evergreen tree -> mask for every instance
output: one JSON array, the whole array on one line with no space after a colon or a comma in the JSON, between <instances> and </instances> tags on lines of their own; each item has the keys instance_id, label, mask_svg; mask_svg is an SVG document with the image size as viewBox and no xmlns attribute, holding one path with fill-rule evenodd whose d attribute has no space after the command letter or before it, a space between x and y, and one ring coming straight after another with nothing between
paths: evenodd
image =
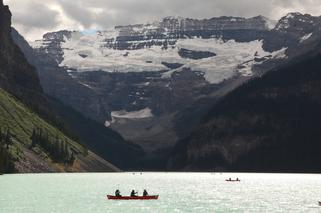
<instances>
[{"instance_id":1,"label":"evergreen tree","mask_svg":"<svg viewBox=\"0 0 321 213\"><path fill-rule=\"evenodd\" d=\"M0 128L0 145L1 145L3 141L3 137L2 128Z\"/></svg>"},{"instance_id":2,"label":"evergreen tree","mask_svg":"<svg viewBox=\"0 0 321 213\"><path fill-rule=\"evenodd\" d=\"M6 149L8 150L9 149L9 145L13 144L12 143L12 141L10 129L7 129L6 133L5 138Z\"/></svg>"},{"instance_id":3,"label":"evergreen tree","mask_svg":"<svg viewBox=\"0 0 321 213\"><path fill-rule=\"evenodd\" d=\"M63 142L62 140L59 140L59 144L58 155L58 159L62 160L63 161L64 161L64 157L63 148L64 147Z\"/></svg>"},{"instance_id":4,"label":"evergreen tree","mask_svg":"<svg viewBox=\"0 0 321 213\"><path fill-rule=\"evenodd\" d=\"M9 145L13 144L12 143L11 134L8 128L5 134L0 127L0 173L7 173L14 172L14 165L11 159L10 155L8 151Z\"/></svg>"},{"instance_id":5,"label":"evergreen tree","mask_svg":"<svg viewBox=\"0 0 321 213\"><path fill-rule=\"evenodd\" d=\"M37 143L37 134L35 129L33 129L32 135L30 139L31 139L32 143L31 144L31 148L33 148Z\"/></svg>"},{"instance_id":6,"label":"evergreen tree","mask_svg":"<svg viewBox=\"0 0 321 213\"><path fill-rule=\"evenodd\" d=\"M65 162L67 162L68 161L70 156L69 157L69 153L67 143L65 140L63 144L64 145L63 148L63 154Z\"/></svg>"},{"instance_id":7,"label":"evergreen tree","mask_svg":"<svg viewBox=\"0 0 321 213\"><path fill-rule=\"evenodd\" d=\"M0 148L0 172L1 174L4 170L4 166L5 162L3 161L5 161L4 157L5 159L4 153L4 149L1 143Z\"/></svg>"},{"instance_id":8,"label":"evergreen tree","mask_svg":"<svg viewBox=\"0 0 321 213\"><path fill-rule=\"evenodd\" d=\"M2 131L2 128L0 128L0 146L3 147L4 145L4 135Z\"/></svg>"},{"instance_id":9,"label":"evergreen tree","mask_svg":"<svg viewBox=\"0 0 321 213\"><path fill-rule=\"evenodd\" d=\"M75 160L74 154L75 153L71 152L71 155L68 162L71 166L73 164Z\"/></svg>"}]
</instances>

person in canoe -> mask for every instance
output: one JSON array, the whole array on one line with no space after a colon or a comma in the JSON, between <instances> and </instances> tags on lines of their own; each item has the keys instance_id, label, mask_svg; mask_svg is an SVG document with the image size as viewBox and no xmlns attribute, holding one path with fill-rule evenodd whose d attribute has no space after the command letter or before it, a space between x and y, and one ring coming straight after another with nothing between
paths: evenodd
<instances>
[{"instance_id":1,"label":"person in canoe","mask_svg":"<svg viewBox=\"0 0 321 213\"><path fill-rule=\"evenodd\" d=\"M117 197L121 197L120 190L117 189L115 192L115 196Z\"/></svg>"},{"instance_id":2,"label":"person in canoe","mask_svg":"<svg viewBox=\"0 0 321 213\"><path fill-rule=\"evenodd\" d=\"M146 189L144 189L143 194L143 196L148 196L148 193Z\"/></svg>"},{"instance_id":3,"label":"person in canoe","mask_svg":"<svg viewBox=\"0 0 321 213\"><path fill-rule=\"evenodd\" d=\"M136 197L137 196L137 192L134 190L132 190L131 193L130 197L131 196L132 197Z\"/></svg>"}]
</instances>

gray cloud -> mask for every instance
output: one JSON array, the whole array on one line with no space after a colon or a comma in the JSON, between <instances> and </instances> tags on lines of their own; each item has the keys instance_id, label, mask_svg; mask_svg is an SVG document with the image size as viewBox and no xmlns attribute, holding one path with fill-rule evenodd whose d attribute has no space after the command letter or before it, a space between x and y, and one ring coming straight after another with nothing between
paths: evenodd
<instances>
[{"instance_id":1,"label":"gray cloud","mask_svg":"<svg viewBox=\"0 0 321 213\"><path fill-rule=\"evenodd\" d=\"M79 22L86 28L90 27L95 21L95 19L94 15L89 9L89 7L86 7L83 3L82 1L71 1L57 0L57 2L59 2L62 7L63 11L65 14L67 16L72 19L76 20Z\"/></svg>"},{"instance_id":2,"label":"gray cloud","mask_svg":"<svg viewBox=\"0 0 321 213\"><path fill-rule=\"evenodd\" d=\"M34 4L27 4L25 9L16 11L13 15L13 23L18 23L21 25L25 26L25 28L40 28L44 29L51 28L57 26L59 22L57 20L59 13L49 8L45 5L37 2L32 3Z\"/></svg>"},{"instance_id":3,"label":"gray cloud","mask_svg":"<svg viewBox=\"0 0 321 213\"><path fill-rule=\"evenodd\" d=\"M254 17L252 16L263 15L275 20L289 12L311 13L313 15L321 15L321 7L320 0L237 0L233 1L229 0L149 0L81 0L74 1L66 0L47 0L45 4L40 0L4 0L10 7L13 13L13 25L24 35L30 40L41 37L42 33L60 29L73 29L78 30L94 28L107 28L119 25L148 22L158 20L163 17L168 16L179 16L195 18L207 18L224 15L231 16Z\"/></svg>"}]
</instances>

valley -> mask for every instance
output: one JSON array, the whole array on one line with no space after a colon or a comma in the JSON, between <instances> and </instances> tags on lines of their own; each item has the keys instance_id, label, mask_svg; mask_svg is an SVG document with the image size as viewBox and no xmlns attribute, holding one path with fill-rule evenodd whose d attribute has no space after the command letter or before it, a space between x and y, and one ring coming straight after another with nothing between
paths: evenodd
<instances>
[{"instance_id":1,"label":"valley","mask_svg":"<svg viewBox=\"0 0 321 213\"><path fill-rule=\"evenodd\" d=\"M309 15L294 13L286 16L277 21L272 21L262 16L250 18L228 17L221 17L201 20L177 17L167 17L154 23L121 26L87 35L77 31L61 31L44 34L43 39L30 43L33 52L29 58L41 71L45 66L46 74L39 72L41 82L47 93L71 106L86 116L118 132L127 140L142 147L147 154L157 158L162 158L168 155L177 142L190 134L214 104L227 94L251 79L259 77L269 71L285 65L295 58L305 54L314 48L318 43L317 35L320 35L320 28L310 26L320 24L320 19ZM53 84L47 77L49 73L54 78L58 79L58 69L60 74L65 76L66 80ZM42 55L50 59L50 63L37 61L36 57ZM78 92L74 95L75 90L85 92Z\"/></svg>"},{"instance_id":2,"label":"valley","mask_svg":"<svg viewBox=\"0 0 321 213\"><path fill-rule=\"evenodd\" d=\"M215 129L222 124L221 128L232 129L237 132L240 127L234 125L242 123L243 117L235 117L236 121L230 122L228 116L223 118L213 127L203 129L204 123L213 114L217 114L222 103L232 97L233 107L227 104L225 108L241 107L236 100L247 102L252 100L243 100L251 91L240 93L241 97L233 95L257 81L279 72L281 77L275 77L272 82L282 77L287 85L284 72L296 62L301 62L317 54L321 39L321 21L320 17L297 13L290 13L276 22L263 16L248 18L225 16L203 19L176 17L166 17L159 20L140 24L116 26L105 30L97 30L92 32L63 30L44 34L42 39L28 43L10 23L10 13L3 13L8 22L0 22L5 26L2 49L15 49L11 55L6 53L2 71L1 88L11 94L47 122L55 127L69 138L119 168L126 170L168 170L249 169L246 164L238 162L239 157L256 147L260 150L261 139L257 139L253 146L244 141L239 144L235 155L233 150L234 142L242 139L230 137L226 139L231 146L219 146L212 142L212 136L224 131ZM259 133L253 130L253 137L258 137ZM280 88L276 87L274 93L278 94ZM194 145L193 135L198 135ZM258 85L253 90L261 90ZM203 163L207 158L210 163ZM256 101L255 106L261 104Z\"/></svg>"}]
</instances>

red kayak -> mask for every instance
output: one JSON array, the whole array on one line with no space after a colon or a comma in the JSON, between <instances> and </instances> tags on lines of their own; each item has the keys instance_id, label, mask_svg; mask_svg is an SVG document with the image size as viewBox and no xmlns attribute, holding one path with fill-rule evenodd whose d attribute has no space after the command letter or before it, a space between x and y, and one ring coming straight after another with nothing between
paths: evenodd
<instances>
[{"instance_id":1,"label":"red kayak","mask_svg":"<svg viewBox=\"0 0 321 213\"><path fill-rule=\"evenodd\" d=\"M107 198L111 200L157 200L159 196L158 195L142 196L119 196L107 195Z\"/></svg>"}]
</instances>

